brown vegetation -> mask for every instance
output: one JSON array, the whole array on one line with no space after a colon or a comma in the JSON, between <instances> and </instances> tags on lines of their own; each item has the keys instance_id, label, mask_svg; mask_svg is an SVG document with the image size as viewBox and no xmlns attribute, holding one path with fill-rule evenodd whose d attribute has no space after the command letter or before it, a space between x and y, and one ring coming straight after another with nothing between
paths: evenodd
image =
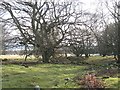
<instances>
[{"instance_id":1,"label":"brown vegetation","mask_svg":"<svg viewBox=\"0 0 120 90\"><path fill-rule=\"evenodd\" d=\"M91 73L86 74L81 80L81 78L77 76L77 77L74 78L78 80L76 80L77 82L77 84L82 85L83 85L84 88L104 88L105 87L102 81L98 79L95 75L96 74L89 74Z\"/></svg>"}]
</instances>

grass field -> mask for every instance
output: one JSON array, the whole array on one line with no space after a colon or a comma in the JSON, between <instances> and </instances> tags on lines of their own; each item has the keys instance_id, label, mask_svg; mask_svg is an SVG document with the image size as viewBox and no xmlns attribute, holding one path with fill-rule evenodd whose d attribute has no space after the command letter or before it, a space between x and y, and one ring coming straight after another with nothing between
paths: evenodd
<instances>
[{"instance_id":1,"label":"grass field","mask_svg":"<svg viewBox=\"0 0 120 90\"><path fill-rule=\"evenodd\" d=\"M19 61L17 60L21 61L24 61L25 57L25 55L0 55L0 59L4 59L13 60ZM30 56L30 58L29 56L27 60L35 60L37 59L33 56Z\"/></svg>"},{"instance_id":2,"label":"grass field","mask_svg":"<svg viewBox=\"0 0 120 90\"><path fill-rule=\"evenodd\" d=\"M93 64L97 65L100 67L96 67L91 65L82 64L84 65L63 64L44 64L32 65L27 68L23 67L25 66L16 65L10 64L12 65L2 65L2 87L5 88L32 88L36 86L34 85L38 85L42 88L80 88L81 86L77 84L74 80L74 77L78 76L82 78L84 74L85 74L88 72L101 73L97 75L98 78L102 78L104 76L109 76L109 78L103 80L103 81L105 84L106 88L116 88L119 86L120 86L118 82L118 73L112 73L108 74L105 72L104 71L109 68L111 68L110 65L108 65L109 62L114 61L112 58L113 57L107 57L93 56L95 57L91 57L87 60L84 61ZM113 65L112 66L112 70L115 71L117 67ZM69 80L67 81L64 79L69 78Z\"/></svg>"}]
</instances>

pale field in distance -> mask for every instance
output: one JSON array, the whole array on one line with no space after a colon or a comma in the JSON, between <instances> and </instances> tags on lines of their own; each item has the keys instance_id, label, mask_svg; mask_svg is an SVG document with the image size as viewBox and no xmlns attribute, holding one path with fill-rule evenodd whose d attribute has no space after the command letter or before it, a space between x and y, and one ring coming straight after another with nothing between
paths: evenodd
<instances>
[{"instance_id":1,"label":"pale field in distance","mask_svg":"<svg viewBox=\"0 0 120 90\"><path fill-rule=\"evenodd\" d=\"M14 60L18 60L23 59L24 60L25 59L25 55L0 55L0 59L6 59L10 60L8 59ZM27 59L35 59L35 56L33 55L30 56L29 55ZM75 55L67 54L67 56L73 56ZM57 55L60 56L66 56L63 54L59 54L61 55ZM40 58L42 58L41 55Z\"/></svg>"},{"instance_id":2,"label":"pale field in distance","mask_svg":"<svg viewBox=\"0 0 120 90\"><path fill-rule=\"evenodd\" d=\"M15 59L18 60L23 59L24 60L25 59L25 55L0 55L0 59L6 59L10 60L8 59L15 60ZM33 55L29 56L28 55L27 59L33 59L37 58ZM65 54L59 54L56 56L65 56ZM67 56L76 56L73 54L67 54ZM97 54L92 55L91 53L91 56L98 56L98 54ZM40 58L42 58L41 55ZM83 56L84 56L84 55L83 54Z\"/></svg>"},{"instance_id":3,"label":"pale field in distance","mask_svg":"<svg viewBox=\"0 0 120 90\"><path fill-rule=\"evenodd\" d=\"M0 59L13 59L11 60L18 59L24 59L25 57L25 55L0 55ZM34 56L30 56L30 57L27 58L29 59L35 59L35 57Z\"/></svg>"}]
</instances>

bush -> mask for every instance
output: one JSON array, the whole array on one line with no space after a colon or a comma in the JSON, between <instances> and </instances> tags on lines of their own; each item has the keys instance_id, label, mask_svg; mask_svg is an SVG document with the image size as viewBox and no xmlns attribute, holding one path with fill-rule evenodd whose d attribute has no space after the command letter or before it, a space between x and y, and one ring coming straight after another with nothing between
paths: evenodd
<instances>
[{"instance_id":1,"label":"bush","mask_svg":"<svg viewBox=\"0 0 120 90\"><path fill-rule=\"evenodd\" d=\"M96 76L94 75L96 74L86 74L80 82L81 84L88 88L104 88L104 86L101 80L98 80Z\"/></svg>"}]
</instances>

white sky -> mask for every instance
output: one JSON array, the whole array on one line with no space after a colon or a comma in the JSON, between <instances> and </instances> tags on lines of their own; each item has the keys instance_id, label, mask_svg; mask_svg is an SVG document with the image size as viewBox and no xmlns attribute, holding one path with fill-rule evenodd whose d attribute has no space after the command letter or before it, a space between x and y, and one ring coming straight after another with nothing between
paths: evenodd
<instances>
[{"instance_id":1,"label":"white sky","mask_svg":"<svg viewBox=\"0 0 120 90\"><path fill-rule=\"evenodd\" d=\"M83 10L86 10L90 12L95 12L96 8L99 8L98 5L99 0L37 0L40 1L52 1L65 2L69 2L70 1L75 2L79 2L83 3L79 6L82 7ZM9 2L10 1L15 1L13 0L0 0L0 2L5 1ZM34 0L22 0L25 1L36 1ZM19 1L21 0L17 0Z\"/></svg>"},{"instance_id":2,"label":"white sky","mask_svg":"<svg viewBox=\"0 0 120 90\"><path fill-rule=\"evenodd\" d=\"M61 2L70 2L68 1L77 2L81 2L82 3L80 7L84 8L82 9L88 11L92 13L96 12L96 10L99 11L101 10L101 8L105 11L103 12L108 14L108 10L104 8L107 8L104 6L101 7L101 2L109 1L111 0L37 0L40 1L54 1L58 2L56 1ZM22 0L25 1L36 1L34 0ZM15 1L13 0L5 0L4 1ZM0 0L0 2L3 1L4 0L2 0ZM8 15L7 17L5 16L7 18L10 16ZM21 0L17 0L19 1Z\"/></svg>"},{"instance_id":3,"label":"white sky","mask_svg":"<svg viewBox=\"0 0 120 90\"><path fill-rule=\"evenodd\" d=\"M101 1L106 1L104 0L37 0L40 1L52 1L65 2L70 2L68 1L77 2L82 2L83 3L82 6L84 9L88 9L90 11L95 11L96 7L100 8L98 7L98 3ZM8 1L6 2L11 1L15 1L13 0L0 0L0 2L4 1ZM34 0L22 0L25 1L36 1ZM17 0L19 1L21 0ZM106 0L108 1L110 0Z\"/></svg>"},{"instance_id":4,"label":"white sky","mask_svg":"<svg viewBox=\"0 0 120 90\"><path fill-rule=\"evenodd\" d=\"M104 2L105 4L105 1L111 2L109 1L114 1L114 0L37 0L40 1L50 1L63 2L72 2L70 1L75 2L80 2L83 4L80 5L80 9L82 6L82 9L90 12L93 13L99 11L101 11L101 7L103 9L104 13L108 14L108 9L104 6L106 5L101 6L101 3ZM0 2L3 1L15 1L13 0L0 0ZM22 0L25 1L36 1L34 0ZM115 1L119 1L120 0L116 0ZM19 1L21 0L17 0ZM97 10L98 11L96 11L96 10ZM6 18L7 18L7 17L6 16Z\"/></svg>"},{"instance_id":5,"label":"white sky","mask_svg":"<svg viewBox=\"0 0 120 90\"><path fill-rule=\"evenodd\" d=\"M89 9L87 8L95 9L96 8L97 0L81 0L79 1L83 2L84 8Z\"/></svg>"}]
</instances>

